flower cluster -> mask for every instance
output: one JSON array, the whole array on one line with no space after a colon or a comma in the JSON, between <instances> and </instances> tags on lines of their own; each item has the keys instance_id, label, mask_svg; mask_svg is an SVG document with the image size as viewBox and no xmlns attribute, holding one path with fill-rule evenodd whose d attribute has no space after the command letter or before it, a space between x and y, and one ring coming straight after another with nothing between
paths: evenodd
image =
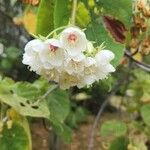
<instances>
[{"instance_id":1,"label":"flower cluster","mask_svg":"<svg viewBox=\"0 0 150 150\"><path fill-rule=\"evenodd\" d=\"M88 41L84 32L76 27L69 27L64 29L57 38L48 39L44 41L37 39L35 39L27 43L25 47L25 52L23 56L23 63L30 66L30 70L35 72L51 81L53 81L59 84L60 88L65 89L75 86L81 88L87 85L90 85L96 81L106 78L109 73L115 71L115 68L109 62L114 58L114 54L108 50L97 50L95 54L90 56L86 54L92 53L95 49L92 43Z\"/></svg>"}]
</instances>

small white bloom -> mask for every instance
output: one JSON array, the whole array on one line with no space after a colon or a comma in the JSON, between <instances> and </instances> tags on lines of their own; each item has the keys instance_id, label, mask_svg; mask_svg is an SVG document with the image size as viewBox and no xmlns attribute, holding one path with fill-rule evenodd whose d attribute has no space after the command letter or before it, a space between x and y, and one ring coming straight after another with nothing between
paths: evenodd
<instances>
[{"instance_id":1,"label":"small white bloom","mask_svg":"<svg viewBox=\"0 0 150 150\"><path fill-rule=\"evenodd\" d=\"M86 59L84 73L84 81L85 85L90 85L96 81L97 79L96 73L95 72L97 71L97 67L96 60L95 59L91 57L87 57Z\"/></svg>"},{"instance_id":2,"label":"small white bloom","mask_svg":"<svg viewBox=\"0 0 150 150\"><path fill-rule=\"evenodd\" d=\"M68 52L70 56L75 56L81 53L81 52L86 50L87 46L87 41L85 33L80 30L79 28L74 27L70 27L66 29L61 33L60 37L60 41L63 48Z\"/></svg>"},{"instance_id":3,"label":"small white bloom","mask_svg":"<svg viewBox=\"0 0 150 150\"><path fill-rule=\"evenodd\" d=\"M84 68L84 64L85 56L82 54L75 56L77 57L70 58L66 53L65 57L64 66L64 70L70 74L76 73L77 74L81 74L79 73L83 72Z\"/></svg>"},{"instance_id":4,"label":"small white bloom","mask_svg":"<svg viewBox=\"0 0 150 150\"><path fill-rule=\"evenodd\" d=\"M95 57L97 64L97 69L96 74L99 79L103 79L107 77L109 73L114 72L115 70L115 69L110 63L110 61L114 59L114 55L111 51L107 50L103 50L99 52L98 52Z\"/></svg>"},{"instance_id":5,"label":"small white bloom","mask_svg":"<svg viewBox=\"0 0 150 150\"><path fill-rule=\"evenodd\" d=\"M4 50L4 46L1 42L0 44L0 55L2 55Z\"/></svg>"},{"instance_id":6,"label":"small white bloom","mask_svg":"<svg viewBox=\"0 0 150 150\"><path fill-rule=\"evenodd\" d=\"M82 80L82 78L80 78L75 75L71 75L65 72L63 72L60 77L59 82L60 88L65 89L69 89L71 87L75 86L81 82Z\"/></svg>"},{"instance_id":7,"label":"small white bloom","mask_svg":"<svg viewBox=\"0 0 150 150\"><path fill-rule=\"evenodd\" d=\"M60 40L54 39L49 39L45 41L40 40L36 39L31 41L26 44L22 62L27 65L29 65L31 71L35 71L38 74L44 77L50 81L54 81L59 84L60 88L64 89L68 89L71 87L76 86L79 88L92 84L100 79L106 78L110 72L114 72L115 68L110 64L110 60L114 59L114 55L111 51L107 50L102 50L97 53L94 58L93 56L96 52L92 42L87 41L85 34L79 28L73 27L69 27L63 31L60 35ZM92 56L88 57L82 52L86 50ZM93 50L94 52L92 55Z\"/></svg>"},{"instance_id":8,"label":"small white bloom","mask_svg":"<svg viewBox=\"0 0 150 150\"><path fill-rule=\"evenodd\" d=\"M28 53L26 54L30 56L31 54L31 57L33 53L34 55L35 51L37 53L41 51L43 51L44 47L44 45L43 41L42 41L38 39L36 39L29 41L25 46L24 51L25 49L25 53Z\"/></svg>"},{"instance_id":9,"label":"small white bloom","mask_svg":"<svg viewBox=\"0 0 150 150\"><path fill-rule=\"evenodd\" d=\"M48 70L46 69L40 74L47 79L47 80L57 82L58 83L59 82L59 78L60 74L57 69L52 69Z\"/></svg>"},{"instance_id":10,"label":"small white bloom","mask_svg":"<svg viewBox=\"0 0 150 150\"><path fill-rule=\"evenodd\" d=\"M103 50L99 51L96 55L95 58L98 64L106 64L110 62L110 61L114 59L115 56L114 53L109 50Z\"/></svg>"},{"instance_id":11,"label":"small white bloom","mask_svg":"<svg viewBox=\"0 0 150 150\"><path fill-rule=\"evenodd\" d=\"M39 57L39 52L43 50L44 46L42 42L42 41L35 39L37 40L33 40L27 43L25 47L25 52L23 56L23 64L31 66L30 67L31 72L32 70L38 73L39 75L42 69L43 69L43 65Z\"/></svg>"},{"instance_id":12,"label":"small white bloom","mask_svg":"<svg viewBox=\"0 0 150 150\"><path fill-rule=\"evenodd\" d=\"M58 40L56 39L49 39L44 42L45 45L45 49L44 47L43 51L40 52L40 58L43 64L46 69L51 69L55 67L60 67L62 65L64 57L64 53L62 47L61 49L60 44Z\"/></svg>"}]
</instances>

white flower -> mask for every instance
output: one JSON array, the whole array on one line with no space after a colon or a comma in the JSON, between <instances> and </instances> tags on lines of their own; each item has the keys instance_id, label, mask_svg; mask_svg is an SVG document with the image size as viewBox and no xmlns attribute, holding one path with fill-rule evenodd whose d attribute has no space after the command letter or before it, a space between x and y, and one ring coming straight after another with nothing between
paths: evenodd
<instances>
[{"instance_id":1,"label":"white flower","mask_svg":"<svg viewBox=\"0 0 150 150\"><path fill-rule=\"evenodd\" d=\"M48 70L44 70L44 73L43 71L41 75L47 79L47 80L57 82L58 83L59 82L59 78L60 74L57 69L52 69Z\"/></svg>"},{"instance_id":2,"label":"white flower","mask_svg":"<svg viewBox=\"0 0 150 150\"><path fill-rule=\"evenodd\" d=\"M75 56L81 53L81 52L86 50L87 46L87 41L85 33L80 30L79 28L74 27L70 27L66 29L61 33L60 37L60 41L63 48L68 52L70 56Z\"/></svg>"},{"instance_id":3,"label":"white flower","mask_svg":"<svg viewBox=\"0 0 150 150\"><path fill-rule=\"evenodd\" d=\"M114 53L109 50L103 50L99 51L96 55L95 58L98 64L105 64L110 63L110 61L114 59L115 56Z\"/></svg>"},{"instance_id":4,"label":"white flower","mask_svg":"<svg viewBox=\"0 0 150 150\"><path fill-rule=\"evenodd\" d=\"M110 63L110 61L114 59L114 55L111 51L107 50L102 50L96 54L95 59L97 63L97 69L96 74L99 79L103 79L106 78L108 74L115 71L115 69Z\"/></svg>"},{"instance_id":5,"label":"white flower","mask_svg":"<svg viewBox=\"0 0 150 150\"><path fill-rule=\"evenodd\" d=\"M65 72L63 72L60 77L59 82L60 88L63 89L69 89L71 87L75 86L81 82L82 80L82 78L80 78L75 75L71 75Z\"/></svg>"},{"instance_id":6,"label":"white flower","mask_svg":"<svg viewBox=\"0 0 150 150\"><path fill-rule=\"evenodd\" d=\"M74 73L79 74L82 72L83 72L84 68L84 64L85 56L83 54L79 54L78 56L71 58L66 54L65 57L64 65L64 69L67 73L72 74Z\"/></svg>"},{"instance_id":7,"label":"white flower","mask_svg":"<svg viewBox=\"0 0 150 150\"><path fill-rule=\"evenodd\" d=\"M4 46L1 42L0 44L0 55L2 55L4 50Z\"/></svg>"},{"instance_id":8,"label":"white flower","mask_svg":"<svg viewBox=\"0 0 150 150\"><path fill-rule=\"evenodd\" d=\"M85 34L79 28L73 27L69 27L63 31L60 35L60 39L49 39L44 41L37 39L31 41L26 44L25 48L25 52L23 56L23 63L29 66L31 71L34 71L48 80L53 81L59 84L60 88L64 89L68 89L71 87L76 86L79 88L92 84L96 81L106 78L110 72L114 72L115 68L110 64L111 60L114 59L114 55L111 51L107 50L103 50L96 52L92 42L87 40ZM83 53L86 49L87 53ZM97 52L94 58L93 56ZM89 56L91 57L86 57Z\"/></svg>"},{"instance_id":9,"label":"white flower","mask_svg":"<svg viewBox=\"0 0 150 150\"><path fill-rule=\"evenodd\" d=\"M29 65L30 67L31 72L32 70L38 73L39 75L43 68L43 65L39 57L39 52L42 51L43 51L44 47L43 42L39 40L35 39L36 40L33 40L27 43L25 47L25 52L23 56L23 64Z\"/></svg>"},{"instance_id":10,"label":"white flower","mask_svg":"<svg viewBox=\"0 0 150 150\"><path fill-rule=\"evenodd\" d=\"M97 70L96 66L97 68L96 60L95 59L91 57L87 57L85 61L84 75L83 80L83 86L82 87L86 85L90 85L96 81L97 79L96 73L95 73ZM80 86L81 88L81 85Z\"/></svg>"},{"instance_id":11,"label":"white flower","mask_svg":"<svg viewBox=\"0 0 150 150\"><path fill-rule=\"evenodd\" d=\"M56 39L49 39L44 42L45 45L45 49L44 47L43 51L40 52L40 58L43 64L46 69L51 69L55 67L60 67L62 65L64 57L64 54L63 49L61 49L59 41Z\"/></svg>"}]
</instances>

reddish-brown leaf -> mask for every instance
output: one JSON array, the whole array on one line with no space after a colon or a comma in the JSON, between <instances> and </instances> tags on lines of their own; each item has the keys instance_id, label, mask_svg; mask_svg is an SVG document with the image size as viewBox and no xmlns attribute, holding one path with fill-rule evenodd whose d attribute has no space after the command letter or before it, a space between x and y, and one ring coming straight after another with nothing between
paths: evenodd
<instances>
[{"instance_id":1,"label":"reddish-brown leaf","mask_svg":"<svg viewBox=\"0 0 150 150\"><path fill-rule=\"evenodd\" d=\"M103 20L106 27L106 28L115 40L115 41L123 44L125 43L125 39L126 39L125 33L127 30L122 22L116 19L109 16L103 16Z\"/></svg>"}]
</instances>

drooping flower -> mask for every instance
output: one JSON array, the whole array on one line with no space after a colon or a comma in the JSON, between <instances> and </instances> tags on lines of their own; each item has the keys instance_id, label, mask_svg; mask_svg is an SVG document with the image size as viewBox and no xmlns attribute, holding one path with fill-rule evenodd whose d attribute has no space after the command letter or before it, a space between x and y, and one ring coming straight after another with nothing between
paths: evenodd
<instances>
[{"instance_id":1,"label":"drooping flower","mask_svg":"<svg viewBox=\"0 0 150 150\"><path fill-rule=\"evenodd\" d=\"M103 50L99 51L96 55L95 58L98 64L105 64L109 63L113 60L115 56L114 53L109 50Z\"/></svg>"},{"instance_id":2,"label":"drooping flower","mask_svg":"<svg viewBox=\"0 0 150 150\"><path fill-rule=\"evenodd\" d=\"M87 45L87 41L85 33L78 28L74 27L70 27L68 28L63 31L62 32L60 36L60 41L62 46L66 51L67 49L68 54L71 56L75 56L86 50Z\"/></svg>"},{"instance_id":3,"label":"drooping flower","mask_svg":"<svg viewBox=\"0 0 150 150\"><path fill-rule=\"evenodd\" d=\"M83 78L82 83L78 84L78 88L79 86L80 88L86 86L86 85L90 85L96 81L97 79L95 72L97 71L97 70L96 66L97 68L96 60L95 59L91 57L87 57L85 60L85 64L84 71L82 75L83 75Z\"/></svg>"},{"instance_id":4,"label":"drooping flower","mask_svg":"<svg viewBox=\"0 0 150 150\"><path fill-rule=\"evenodd\" d=\"M44 46L43 42L37 39L35 39L31 41L26 44L25 48L25 52L23 56L23 64L28 65L30 66L30 70L33 71L37 72L39 75L41 71L42 71L43 67L43 65L40 59L39 54L40 51L43 51L44 47Z\"/></svg>"},{"instance_id":5,"label":"drooping flower","mask_svg":"<svg viewBox=\"0 0 150 150\"><path fill-rule=\"evenodd\" d=\"M56 39L49 39L45 41L44 44L45 45L43 51L40 52L40 58L43 64L45 69L51 69L55 67L60 67L62 65L64 57L64 53L63 50L60 45L59 41Z\"/></svg>"},{"instance_id":6,"label":"drooping flower","mask_svg":"<svg viewBox=\"0 0 150 150\"><path fill-rule=\"evenodd\" d=\"M86 55L80 54L75 57L69 57L67 53L65 56L64 67L64 69L67 73L72 74L74 73L79 74L82 72L83 72L84 68L84 64L85 56Z\"/></svg>"},{"instance_id":7,"label":"drooping flower","mask_svg":"<svg viewBox=\"0 0 150 150\"><path fill-rule=\"evenodd\" d=\"M53 81L59 84L60 88L65 89L75 86L79 88L89 85L93 84L94 82L107 77L109 73L114 72L115 68L110 64L111 60L114 59L114 55L110 50L105 50L97 51L97 48L94 48L92 42L88 41L84 33L79 28L73 27L69 27L63 31L60 35L58 39L49 39L45 41L37 39L33 40L26 44L25 48L25 52L23 56L23 63L29 66L31 71L34 71L48 80Z\"/></svg>"},{"instance_id":8,"label":"drooping flower","mask_svg":"<svg viewBox=\"0 0 150 150\"><path fill-rule=\"evenodd\" d=\"M114 53L108 50L102 50L100 51L96 54L95 59L97 63L97 69L96 74L99 79L103 79L107 77L109 73L114 72L115 70L115 68L110 64L111 60L113 60L115 56Z\"/></svg>"},{"instance_id":9,"label":"drooping flower","mask_svg":"<svg viewBox=\"0 0 150 150\"><path fill-rule=\"evenodd\" d=\"M59 79L60 73L58 69L48 69L50 70L47 69L43 71L41 75L49 81L53 81L57 83L59 82Z\"/></svg>"},{"instance_id":10,"label":"drooping flower","mask_svg":"<svg viewBox=\"0 0 150 150\"><path fill-rule=\"evenodd\" d=\"M65 89L69 89L70 87L77 86L77 84L79 84L82 80L82 78L80 78L75 75L69 74L66 72L62 72L62 74L60 76L59 82L60 88Z\"/></svg>"}]
</instances>

